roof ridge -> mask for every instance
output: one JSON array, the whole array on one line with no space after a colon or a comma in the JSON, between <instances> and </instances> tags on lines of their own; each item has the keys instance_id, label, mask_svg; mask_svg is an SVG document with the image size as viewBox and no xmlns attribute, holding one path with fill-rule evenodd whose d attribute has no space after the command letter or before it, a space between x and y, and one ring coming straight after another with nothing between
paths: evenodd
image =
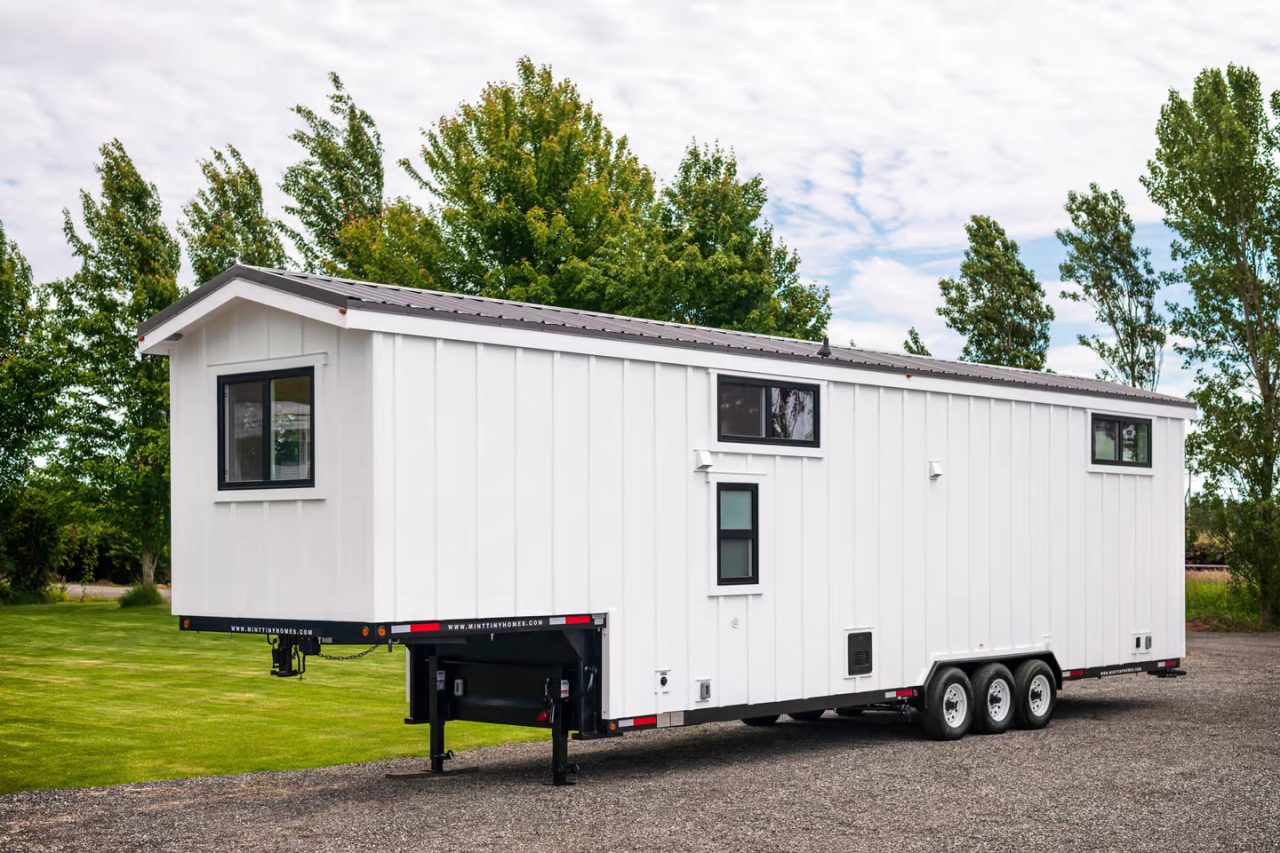
<instances>
[{"instance_id":1,"label":"roof ridge","mask_svg":"<svg viewBox=\"0 0 1280 853\"><path fill-rule=\"evenodd\" d=\"M710 349L719 348L782 359L831 363L858 368L1018 386L1195 408L1194 402L1174 395L1127 386L1096 378L839 345L830 346L832 358L821 357L816 341L586 310L450 291L442 291L237 263L139 325L139 335L146 333L237 278L333 304L409 314L437 314L468 321L546 329L598 337L631 337L666 345ZM491 312L485 312L470 306L490 306ZM384 291L385 299L374 298L375 291ZM430 299L449 301L444 304L431 304Z\"/></svg>"}]
</instances>

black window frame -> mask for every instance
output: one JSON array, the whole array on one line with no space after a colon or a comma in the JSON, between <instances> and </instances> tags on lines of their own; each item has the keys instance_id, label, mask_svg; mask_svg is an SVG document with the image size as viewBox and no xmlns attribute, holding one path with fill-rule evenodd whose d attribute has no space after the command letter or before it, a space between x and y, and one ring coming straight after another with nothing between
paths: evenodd
<instances>
[{"instance_id":1,"label":"black window frame","mask_svg":"<svg viewBox=\"0 0 1280 853\"><path fill-rule=\"evenodd\" d=\"M717 586L727 586L758 585L760 581L759 526L759 488L757 483L723 482L717 484L716 495L716 552ZM750 493L752 502L751 517L751 526L750 530L731 529L727 530L723 528L721 516L721 495L727 491L741 491ZM721 543L727 539L734 540L749 540L751 544L751 575L744 578L725 578L723 572Z\"/></svg>"},{"instance_id":2,"label":"black window frame","mask_svg":"<svg viewBox=\"0 0 1280 853\"><path fill-rule=\"evenodd\" d=\"M820 386L812 384L719 374L717 383L716 402L716 422L718 442L727 443L738 443L820 448L821 409ZM764 404L765 427L766 431L770 428L768 389L794 390L811 393L813 398L813 440L772 437L767 435L760 437L725 434L722 425L720 404L723 387L726 383L761 387L766 389Z\"/></svg>"},{"instance_id":3,"label":"black window frame","mask_svg":"<svg viewBox=\"0 0 1280 853\"><path fill-rule=\"evenodd\" d=\"M1154 441L1153 423L1151 419L1095 412L1091 414L1089 435L1088 436L1091 465L1131 468L1152 468ZM1147 428L1148 442L1146 462L1132 462L1124 461L1119 458L1122 454L1120 434L1126 424L1145 424ZM1099 420L1117 423L1116 448L1117 460L1099 459L1096 454L1096 425Z\"/></svg>"},{"instance_id":4,"label":"black window frame","mask_svg":"<svg viewBox=\"0 0 1280 853\"><path fill-rule=\"evenodd\" d=\"M303 488L315 487L315 454L317 435L317 410L315 372L313 365L306 367L221 375L217 376L217 474L219 491ZM305 479L281 480L227 481L226 443L226 389L227 385L257 382L262 383L263 415L262 461L264 474L270 474L270 443L272 434L269 411L270 403L270 384L272 380L290 378L304 376L309 380L311 404L311 439L309 451L309 477Z\"/></svg>"}]
</instances>

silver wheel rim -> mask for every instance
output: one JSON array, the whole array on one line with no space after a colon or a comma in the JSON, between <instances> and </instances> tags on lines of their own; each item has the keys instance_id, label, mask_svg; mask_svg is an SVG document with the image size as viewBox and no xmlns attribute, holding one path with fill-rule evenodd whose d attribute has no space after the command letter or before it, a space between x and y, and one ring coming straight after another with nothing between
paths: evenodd
<instances>
[{"instance_id":1,"label":"silver wheel rim","mask_svg":"<svg viewBox=\"0 0 1280 853\"><path fill-rule=\"evenodd\" d=\"M1033 715L1040 717L1045 715L1048 711L1051 699L1051 686L1047 678L1042 674L1038 674L1031 680L1028 690L1029 707Z\"/></svg>"},{"instance_id":2,"label":"silver wheel rim","mask_svg":"<svg viewBox=\"0 0 1280 853\"><path fill-rule=\"evenodd\" d=\"M952 683L944 692L942 704L943 717L947 725L952 728L958 728L963 722L967 716L968 712L967 706L968 698L962 685L958 683Z\"/></svg>"},{"instance_id":3,"label":"silver wheel rim","mask_svg":"<svg viewBox=\"0 0 1280 853\"><path fill-rule=\"evenodd\" d=\"M995 678L990 682L987 693L988 718L993 722L1002 723L1008 716L1011 709L1011 690L1007 681L1002 678Z\"/></svg>"}]
</instances>

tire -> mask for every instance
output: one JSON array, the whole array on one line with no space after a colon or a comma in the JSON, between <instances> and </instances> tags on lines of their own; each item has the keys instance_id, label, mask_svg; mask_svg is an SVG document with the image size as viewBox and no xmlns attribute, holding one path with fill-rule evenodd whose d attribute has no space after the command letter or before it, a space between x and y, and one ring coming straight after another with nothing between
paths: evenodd
<instances>
[{"instance_id":1,"label":"tire","mask_svg":"<svg viewBox=\"0 0 1280 853\"><path fill-rule=\"evenodd\" d=\"M825 711L820 709L818 710L803 711L788 713L788 715L792 720L800 722L810 722L818 720L824 715Z\"/></svg>"},{"instance_id":2,"label":"tire","mask_svg":"<svg viewBox=\"0 0 1280 853\"><path fill-rule=\"evenodd\" d=\"M748 726L759 727L770 726L776 723L779 719L779 715L767 715L763 716L744 718L741 721Z\"/></svg>"},{"instance_id":3,"label":"tire","mask_svg":"<svg viewBox=\"0 0 1280 853\"><path fill-rule=\"evenodd\" d=\"M991 663L980 668L975 672L972 682L975 700L975 706L973 726L975 731L987 734L996 734L1004 732L1015 722L1015 680L1008 668L1001 663Z\"/></svg>"},{"instance_id":4,"label":"tire","mask_svg":"<svg viewBox=\"0 0 1280 853\"><path fill-rule=\"evenodd\" d=\"M1037 659L1030 659L1017 666L1014 677L1015 699L1015 721L1021 729L1041 729L1049 723L1056 705L1056 682L1053 672L1044 661Z\"/></svg>"},{"instance_id":5,"label":"tire","mask_svg":"<svg viewBox=\"0 0 1280 853\"><path fill-rule=\"evenodd\" d=\"M931 738L942 740L957 740L969 731L974 715L974 695L972 685L963 671L955 667L949 667L937 672L927 690L926 700L922 715L925 729Z\"/></svg>"},{"instance_id":6,"label":"tire","mask_svg":"<svg viewBox=\"0 0 1280 853\"><path fill-rule=\"evenodd\" d=\"M860 706L853 707L837 708L836 712L838 716L851 718L860 717L866 709Z\"/></svg>"}]
</instances>

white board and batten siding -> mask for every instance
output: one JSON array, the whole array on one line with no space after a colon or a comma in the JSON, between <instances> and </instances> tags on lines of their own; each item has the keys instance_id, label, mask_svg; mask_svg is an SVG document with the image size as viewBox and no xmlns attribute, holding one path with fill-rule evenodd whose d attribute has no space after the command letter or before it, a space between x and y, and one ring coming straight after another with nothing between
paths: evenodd
<instances>
[{"instance_id":1,"label":"white board and batten siding","mask_svg":"<svg viewBox=\"0 0 1280 853\"><path fill-rule=\"evenodd\" d=\"M935 661L1017 651L1051 650L1065 669L1183 655L1182 517L1184 409L1154 403L889 373L479 324L346 312L325 322L241 299L210 313L169 348L173 381L174 609L198 615L375 621L608 613L605 715L615 717L697 708L697 681L712 681L711 705L758 703L920 685ZM316 488L228 494L216 489L216 376L305 363L316 367ZM820 448L722 444L716 440L716 381L719 373L806 381L820 385ZM761 584L747 589L715 584L715 483L759 483ZM1093 410L1151 418L1153 464L1149 470L1090 466L1090 415ZM872 674L846 677L845 633L853 628L874 632ZM1136 656L1131 646L1134 632L1152 633L1153 649ZM711 451L710 471L694 470L698 449ZM666 693L655 689L658 671L670 674ZM929 461L942 463L942 477L930 478Z\"/></svg>"}]
</instances>

